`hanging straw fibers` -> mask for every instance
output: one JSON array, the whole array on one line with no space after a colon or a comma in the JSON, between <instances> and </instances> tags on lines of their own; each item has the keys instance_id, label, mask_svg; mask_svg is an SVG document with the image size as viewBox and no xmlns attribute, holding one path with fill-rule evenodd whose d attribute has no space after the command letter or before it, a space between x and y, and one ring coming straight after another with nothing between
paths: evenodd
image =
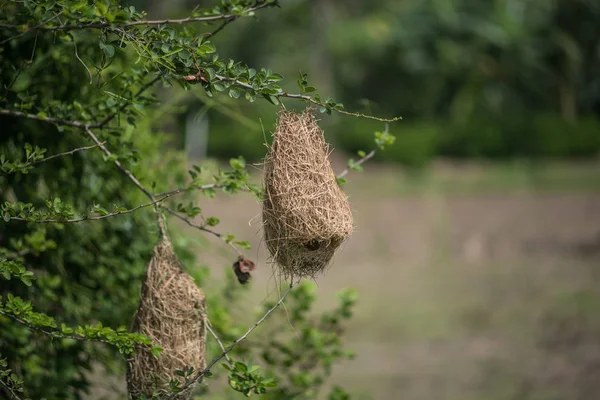
<instances>
[{"instance_id":1,"label":"hanging straw fibers","mask_svg":"<svg viewBox=\"0 0 600 400\"><path fill-rule=\"evenodd\" d=\"M151 399L153 393L168 385L170 379L183 379L174 374L175 370L182 370L190 366L196 371L204 369L206 365L205 355L206 345L206 307L204 295L191 278L184 270L171 245L167 238L163 238L154 249L153 256L148 265L142 287L141 298L134 319L133 330L149 337L154 345L160 346L163 350L158 358L154 357L148 348L138 348L129 364L127 380L129 393L135 400L142 394ZM177 395L177 399L191 399L191 391Z\"/></svg>"},{"instance_id":2,"label":"hanging straw fibers","mask_svg":"<svg viewBox=\"0 0 600 400\"><path fill-rule=\"evenodd\" d=\"M280 112L272 144L265 159L265 193L263 203L263 218L265 243L273 259L285 277L313 277L327 267L337 249L351 234L353 227L351 210L346 196L337 184L335 175L328 159L329 148L311 110L308 109L301 114L284 110Z\"/></svg>"}]
</instances>

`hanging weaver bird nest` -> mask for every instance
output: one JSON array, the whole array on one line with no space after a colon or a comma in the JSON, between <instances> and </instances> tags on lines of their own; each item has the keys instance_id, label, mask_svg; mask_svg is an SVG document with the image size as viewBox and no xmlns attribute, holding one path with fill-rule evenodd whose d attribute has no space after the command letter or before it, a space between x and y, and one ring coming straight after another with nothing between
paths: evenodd
<instances>
[{"instance_id":1,"label":"hanging weaver bird nest","mask_svg":"<svg viewBox=\"0 0 600 400\"><path fill-rule=\"evenodd\" d=\"M351 210L346 196L337 184L336 178L328 158L329 148L311 110L308 109L301 114L284 110L280 112L272 144L265 159L265 164L263 212L264 238L273 260L279 267L285 277L313 277L328 266L336 250L351 234L353 227Z\"/></svg>"},{"instance_id":2,"label":"hanging weaver bird nest","mask_svg":"<svg viewBox=\"0 0 600 400\"><path fill-rule=\"evenodd\" d=\"M183 370L192 366L196 372L206 368L205 352L206 348L206 305L204 296L191 277L185 272L168 239L163 238L155 248L147 269L142 286L141 298L133 321L133 330L149 337L154 345L160 346L163 350L157 359L148 348L138 348L129 364L127 380L129 393L134 400L143 395L151 399L153 393L168 386L170 380L177 379L183 382L182 378L175 374L175 370ZM191 399L191 392L178 394L177 399Z\"/></svg>"}]
</instances>

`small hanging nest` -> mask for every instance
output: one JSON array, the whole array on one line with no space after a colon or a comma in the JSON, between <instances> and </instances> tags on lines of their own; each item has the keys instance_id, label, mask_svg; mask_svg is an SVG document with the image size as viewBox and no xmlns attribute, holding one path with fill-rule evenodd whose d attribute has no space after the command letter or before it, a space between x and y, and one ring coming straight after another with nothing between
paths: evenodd
<instances>
[{"instance_id":1,"label":"small hanging nest","mask_svg":"<svg viewBox=\"0 0 600 400\"><path fill-rule=\"evenodd\" d=\"M206 367L205 353L206 349L206 305L204 296L191 277L185 272L168 239L163 238L154 249L153 256L148 265L142 287L141 298L133 321L133 330L149 337L154 345L160 346L163 350L158 358L154 357L148 348L138 348L129 364L127 379L129 394L134 400L143 395L150 399L155 391L165 388L171 379L184 380L173 372L192 366L196 372ZM177 399L191 399L191 389L178 395Z\"/></svg>"},{"instance_id":2,"label":"small hanging nest","mask_svg":"<svg viewBox=\"0 0 600 400\"><path fill-rule=\"evenodd\" d=\"M353 221L350 207L346 196L337 184L336 178L328 158L329 148L312 112L308 109L301 114L284 110L280 112L272 143L265 160L263 214L264 236L267 247L274 261L280 268L285 277L313 277L327 267L337 249L350 235L353 229Z\"/></svg>"}]
</instances>

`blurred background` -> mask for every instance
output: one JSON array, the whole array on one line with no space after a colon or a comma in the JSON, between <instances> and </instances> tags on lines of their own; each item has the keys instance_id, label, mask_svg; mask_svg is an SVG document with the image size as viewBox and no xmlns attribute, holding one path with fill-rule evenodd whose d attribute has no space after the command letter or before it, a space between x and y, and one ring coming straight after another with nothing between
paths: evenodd
<instances>
[{"instance_id":1,"label":"blurred background","mask_svg":"<svg viewBox=\"0 0 600 400\"><path fill-rule=\"evenodd\" d=\"M298 93L295 83L300 71L308 74L309 82L350 110L387 117L402 116L403 120L388 127L398 140L366 165L363 174L352 173L346 186L355 214L357 231L337 256L331 270L317 280L320 306L333 304L335 291L348 286L360 290L357 312L347 332L348 347L356 351L356 359L336 366L333 383L343 384L357 399L564 400L600 398L600 73L600 3L596 0L282 0L280 9L261 10L258 21L241 19L214 38L221 54L257 67L267 67L284 75L284 88ZM169 92L163 96L165 122L160 128L172 134L174 147L186 150L190 163L211 163L241 155L251 162L260 162L277 114L269 103L206 97L201 90ZM204 214L221 216L221 228L253 243L252 257L260 263L247 302L257 304L277 287L261 243L259 204L249 196L219 197L215 200L200 199ZM321 124L335 149L331 159L338 172L356 151L373 149L373 131L384 129L383 123L338 115L322 116ZM184 17L199 1L129 1L153 17ZM202 248L200 257L210 265L230 264L231 255L222 245ZM287 107L303 107L296 102L286 102Z\"/></svg>"}]
</instances>

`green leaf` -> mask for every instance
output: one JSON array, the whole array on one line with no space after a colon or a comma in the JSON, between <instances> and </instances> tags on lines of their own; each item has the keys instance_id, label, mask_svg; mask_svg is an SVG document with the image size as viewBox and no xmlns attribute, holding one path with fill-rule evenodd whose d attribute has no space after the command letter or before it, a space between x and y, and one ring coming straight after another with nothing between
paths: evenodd
<instances>
[{"instance_id":1,"label":"green leaf","mask_svg":"<svg viewBox=\"0 0 600 400\"><path fill-rule=\"evenodd\" d=\"M269 94L266 94L264 93L262 94L265 99L274 105L279 105L280 102L279 101L276 97Z\"/></svg>"},{"instance_id":2,"label":"green leaf","mask_svg":"<svg viewBox=\"0 0 600 400\"><path fill-rule=\"evenodd\" d=\"M246 250L250 250L251 248L251 246L249 242L247 241L238 241L234 242L234 244L241 248Z\"/></svg>"},{"instance_id":3,"label":"green leaf","mask_svg":"<svg viewBox=\"0 0 600 400\"><path fill-rule=\"evenodd\" d=\"M215 217L210 217L206 219L206 224L210 226L214 226L218 225L220 221L219 218Z\"/></svg>"},{"instance_id":4,"label":"green leaf","mask_svg":"<svg viewBox=\"0 0 600 400\"><path fill-rule=\"evenodd\" d=\"M216 190L213 188L205 188L207 189L203 189L202 191L204 195L210 198L214 198L216 194Z\"/></svg>"},{"instance_id":5,"label":"green leaf","mask_svg":"<svg viewBox=\"0 0 600 400\"><path fill-rule=\"evenodd\" d=\"M240 94L239 90L235 88L231 88L229 92L229 96L236 99L239 98Z\"/></svg>"},{"instance_id":6,"label":"green leaf","mask_svg":"<svg viewBox=\"0 0 600 400\"><path fill-rule=\"evenodd\" d=\"M206 68L206 71L209 77L210 82L211 81L215 79L216 75L216 73L214 69L212 68Z\"/></svg>"},{"instance_id":7,"label":"green leaf","mask_svg":"<svg viewBox=\"0 0 600 400\"><path fill-rule=\"evenodd\" d=\"M235 370L240 372L244 373L248 372L248 368L247 368L246 364L245 364L241 362L234 362Z\"/></svg>"},{"instance_id":8,"label":"green leaf","mask_svg":"<svg viewBox=\"0 0 600 400\"><path fill-rule=\"evenodd\" d=\"M246 163L245 159L241 156L237 158L231 158L229 162L231 167L235 170L241 170L245 168L246 167Z\"/></svg>"},{"instance_id":9,"label":"green leaf","mask_svg":"<svg viewBox=\"0 0 600 400\"><path fill-rule=\"evenodd\" d=\"M104 42L100 41L99 44L99 46L102 50L108 59L113 57L115 53L115 47L109 44L105 44Z\"/></svg>"}]
</instances>

